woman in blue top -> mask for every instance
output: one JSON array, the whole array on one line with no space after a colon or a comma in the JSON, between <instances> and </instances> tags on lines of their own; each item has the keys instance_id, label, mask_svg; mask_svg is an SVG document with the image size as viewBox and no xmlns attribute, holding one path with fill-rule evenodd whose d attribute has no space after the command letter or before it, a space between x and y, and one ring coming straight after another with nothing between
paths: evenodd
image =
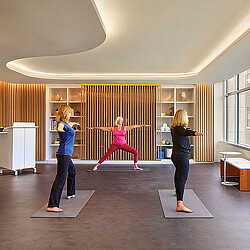
<instances>
[{"instance_id":1,"label":"woman in blue top","mask_svg":"<svg viewBox=\"0 0 250 250\"><path fill-rule=\"evenodd\" d=\"M173 149L171 159L176 169L174 179L175 186L176 190L177 201L176 212L183 212L192 213L192 210L184 206L183 201L184 190L188 175L189 169L189 156L191 147L190 142L189 136L202 136L202 133L193 131L187 128L188 124L188 118L187 113L184 109L180 109L175 113L171 127L171 132L173 144Z\"/></svg>"},{"instance_id":2,"label":"woman in blue top","mask_svg":"<svg viewBox=\"0 0 250 250\"><path fill-rule=\"evenodd\" d=\"M77 123L73 123L69 122L71 115L72 110L70 106L66 105L62 105L59 109L56 118L57 126L57 130L59 135L60 143L59 148L56 154L57 160L57 174L54 181L51 191L47 211L50 212L64 212L59 206L62 191L66 181L66 177L68 176L67 181L67 199L71 199L71 198L75 197L75 177L76 173L74 165L71 159L72 153L73 155L74 143L75 132L72 126Z\"/></svg>"}]
</instances>

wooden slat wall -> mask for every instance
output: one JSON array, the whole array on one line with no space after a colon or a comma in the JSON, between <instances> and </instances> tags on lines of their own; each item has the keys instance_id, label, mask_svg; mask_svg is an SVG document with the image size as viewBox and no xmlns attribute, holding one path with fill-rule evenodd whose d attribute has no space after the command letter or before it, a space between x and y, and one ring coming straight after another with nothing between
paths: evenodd
<instances>
[{"instance_id":1,"label":"wooden slat wall","mask_svg":"<svg viewBox=\"0 0 250 250\"><path fill-rule=\"evenodd\" d=\"M101 126L110 127L114 125L114 121L117 116L122 116L124 119L124 125L145 124L151 124L151 127L134 129L128 132L126 137L127 143L138 150L140 160L156 160L156 124L157 106L159 102L159 96L158 94L160 85L146 85L124 84L114 85L96 84L82 84L82 118L83 130L82 139L83 137L82 159L95 160L100 159L107 150L112 141L112 133L98 130L88 130L87 127L99 127ZM116 160L114 159L132 160L134 156L121 150L114 153L109 159Z\"/></svg>"},{"instance_id":2,"label":"wooden slat wall","mask_svg":"<svg viewBox=\"0 0 250 250\"><path fill-rule=\"evenodd\" d=\"M214 162L214 84L197 84L196 87L196 130L203 133L203 137L196 137L195 150L195 156L194 154L195 161L206 162Z\"/></svg>"},{"instance_id":3,"label":"wooden slat wall","mask_svg":"<svg viewBox=\"0 0 250 250\"><path fill-rule=\"evenodd\" d=\"M10 83L0 82L0 125L5 127L12 126L13 122L34 122L38 126L36 140L36 160L45 160L45 131L46 109L46 84L14 84Z\"/></svg>"}]
</instances>

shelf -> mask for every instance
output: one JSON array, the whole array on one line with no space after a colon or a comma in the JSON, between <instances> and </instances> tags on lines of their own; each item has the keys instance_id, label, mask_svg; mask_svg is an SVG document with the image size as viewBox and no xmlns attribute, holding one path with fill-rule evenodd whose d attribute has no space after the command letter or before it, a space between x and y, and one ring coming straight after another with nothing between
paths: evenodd
<instances>
[{"instance_id":1,"label":"shelf","mask_svg":"<svg viewBox=\"0 0 250 250\"><path fill-rule=\"evenodd\" d=\"M167 144L169 145L157 145L157 147L161 147L172 146L170 147L174 146L171 144ZM194 145L191 145L192 148Z\"/></svg>"},{"instance_id":2,"label":"shelf","mask_svg":"<svg viewBox=\"0 0 250 250\"><path fill-rule=\"evenodd\" d=\"M178 101L175 103L180 104L194 104L194 101Z\"/></svg>"},{"instance_id":3,"label":"shelf","mask_svg":"<svg viewBox=\"0 0 250 250\"><path fill-rule=\"evenodd\" d=\"M174 101L163 101L160 103L165 104L174 104Z\"/></svg>"},{"instance_id":4,"label":"shelf","mask_svg":"<svg viewBox=\"0 0 250 250\"><path fill-rule=\"evenodd\" d=\"M81 104L81 101L68 101L68 103L73 103L78 104L76 103Z\"/></svg>"},{"instance_id":5,"label":"shelf","mask_svg":"<svg viewBox=\"0 0 250 250\"><path fill-rule=\"evenodd\" d=\"M49 101L49 103L64 103L64 104L68 102L66 101Z\"/></svg>"},{"instance_id":6,"label":"shelf","mask_svg":"<svg viewBox=\"0 0 250 250\"><path fill-rule=\"evenodd\" d=\"M71 118L81 118L81 116L71 116ZM55 118L57 116L48 116L51 118Z\"/></svg>"},{"instance_id":7,"label":"shelf","mask_svg":"<svg viewBox=\"0 0 250 250\"><path fill-rule=\"evenodd\" d=\"M175 116L159 116L159 115L156 117L169 118L173 118Z\"/></svg>"},{"instance_id":8,"label":"shelf","mask_svg":"<svg viewBox=\"0 0 250 250\"><path fill-rule=\"evenodd\" d=\"M57 130L49 130L49 132L57 132ZM82 130L75 130L75 132L82 132Z\"/></svg>"},{"instance_id":9,"label":"shelf","mask_svg":"<svg viewBox=\"0 0 250 250\"><path fill-rule=\"evenodd\" d=\"M157 132L161 133L159 132L164 133L171 133L171 129L170 131L166 131L156 130L156 132Z\"/></svg>"},{"instance_id":10,"label":"shelf","mask_svg":"<svg viewBox=\"0 0 250 250\"><path fill-rule=\"evenodd\" d=\"M167 118L173 118L175 116L158 116L156 117ZM194 118L194 116L188 116L188 118Z\"/></svg>"},{"instance_id":11,"label":"shelf","mask_svg":"<svg viewBox=\"0 0 250 250\"><path fill-rule=\"evenodd\" d=\"M59 147L59 144L49 144L49 146L54 147ZM80 144L74 144L74 147L80 147L82 145Z\"/></svg>"}]
</instances>

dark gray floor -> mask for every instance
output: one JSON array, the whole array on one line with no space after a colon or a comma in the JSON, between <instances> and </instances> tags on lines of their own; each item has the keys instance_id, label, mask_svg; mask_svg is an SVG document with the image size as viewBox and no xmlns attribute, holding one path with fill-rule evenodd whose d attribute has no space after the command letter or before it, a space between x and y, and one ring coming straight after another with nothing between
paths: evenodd
<instances>
[{"instance_id":1,"label":"dark gray floor","mask_svg":"<svg viewBox=\"0 0 250 250\"><path fill-rule=\"evenodd\" d=\"M162 210L157 192L158 189L173 189L173 165L151 166L151 172L85 172L90 166L77 166L77 189L97 190L76 218L51 218L33 219L29 217L46 203L55 173L55 165L44 165L38 166L38 174L33 176L32 171L25 171L19 176L15 177L12 173L0 175L0 249L118 249L250 249L250 192L241 192L234 187L227 187L220 184L218 164L196 164L191 166L187 188L192 188L210 212L214 215L214 219L164 219Z\"/></svg>"}]
</instances>

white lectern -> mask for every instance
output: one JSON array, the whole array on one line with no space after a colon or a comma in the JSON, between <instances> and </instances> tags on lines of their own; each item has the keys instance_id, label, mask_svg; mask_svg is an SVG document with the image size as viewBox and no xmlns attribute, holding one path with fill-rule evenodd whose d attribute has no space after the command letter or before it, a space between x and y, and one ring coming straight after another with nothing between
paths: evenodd
<instances>
[{"instance_id":1,"label":"white lectern","mask_svg":"<svg viewBox=\"0 0 250 250\"><path fill-rule=\"evenodd\" d=\"M0 132L0 166L10 170L15 171L15 175L17 175L19 170L30 168L32 168L35 170L32 172L36 173L35 158L36 136L36 128L35 123L19 122L14 122L12 127L5 128L4 132Z\"/></svg>"}]
</instances>

